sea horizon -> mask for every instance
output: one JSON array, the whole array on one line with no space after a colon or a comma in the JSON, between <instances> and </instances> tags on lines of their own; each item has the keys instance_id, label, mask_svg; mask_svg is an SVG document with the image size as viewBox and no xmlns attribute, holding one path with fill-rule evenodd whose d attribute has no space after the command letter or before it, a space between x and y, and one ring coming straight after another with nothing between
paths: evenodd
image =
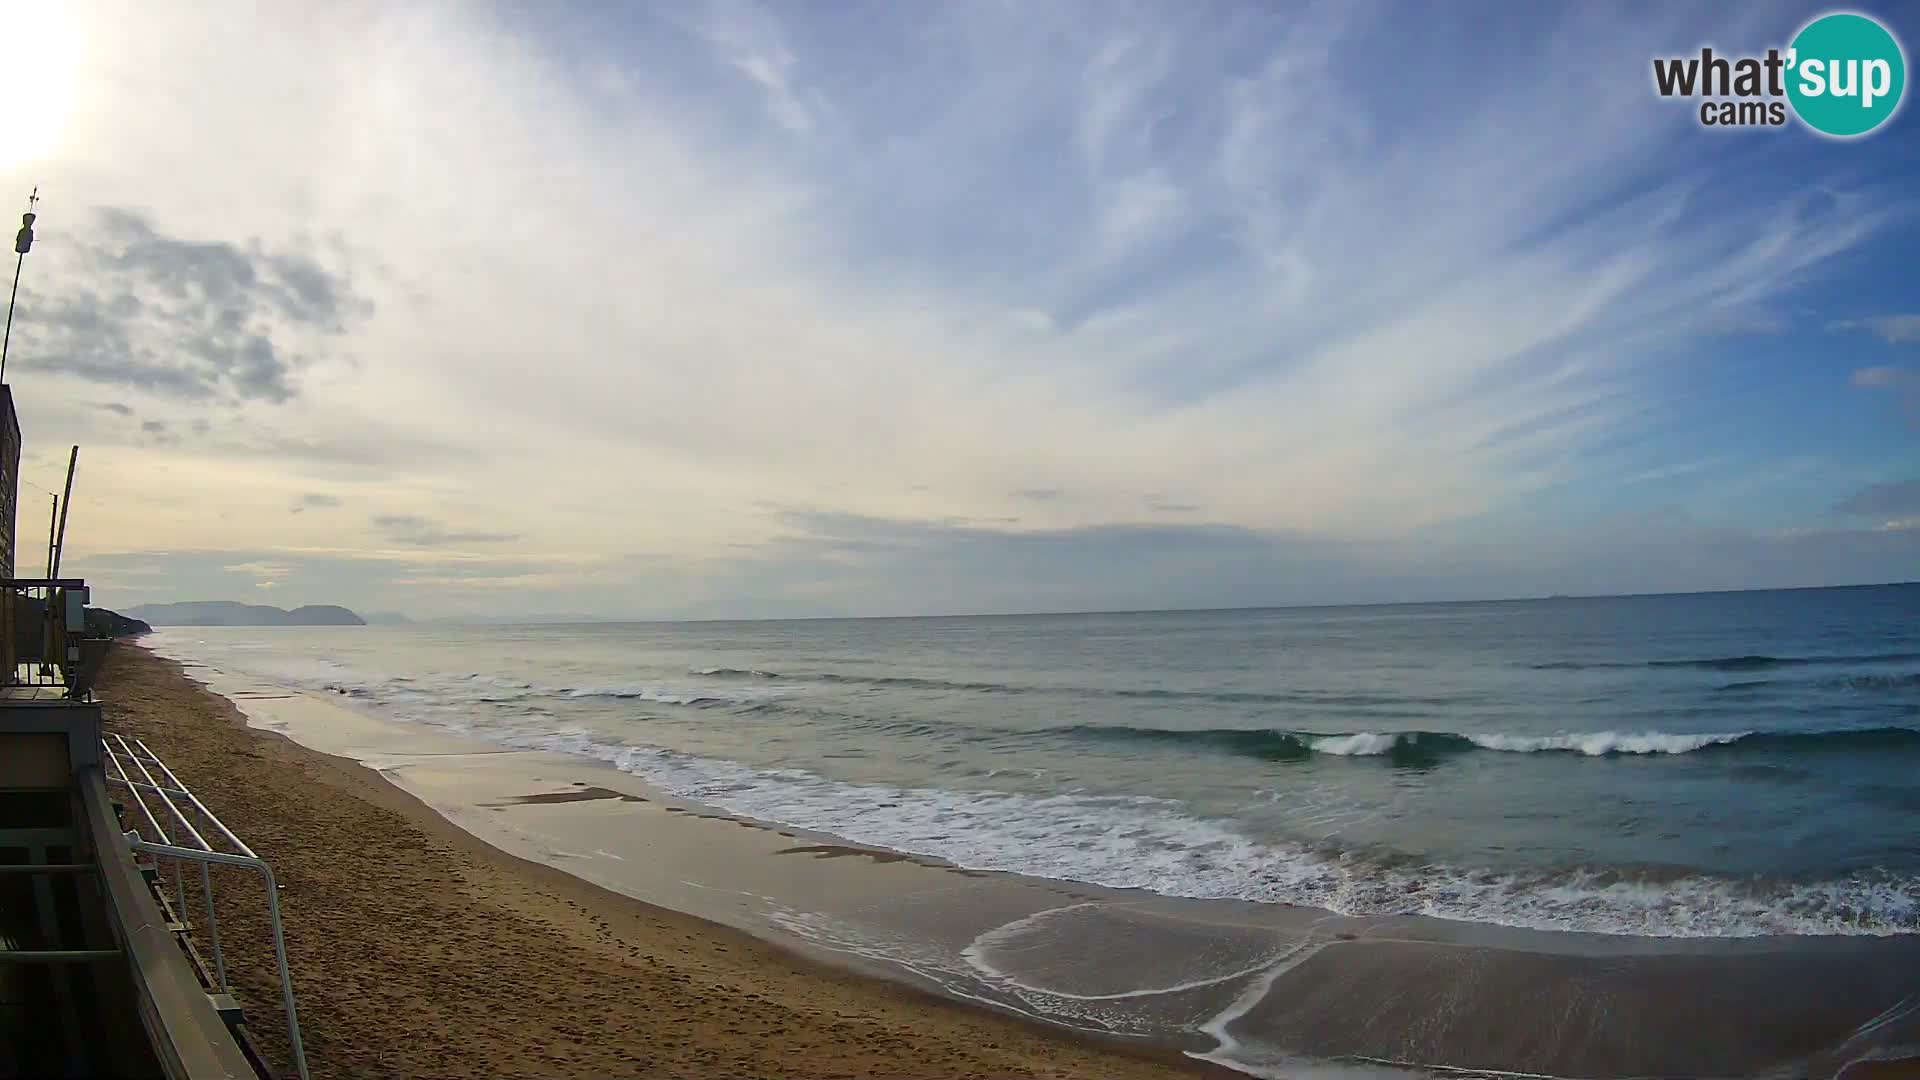
<instances>
[{"instance_id":1,"label":"sea horizon","mask_svg":"<svg viewBox=\"0 0 1920 1080\"><path fill-rule=\"evenodd\" d=\"M1368 601L1187 607L1049 610L993 612L938 612L880 615L827 614L815 615L674 618L670 617L591 616L581 614L541 615L466 615L423 617L385 625L418 625L441 624L519 626L614 625L660 625L722 623L753 623L1055 617L1114 615L1158 615L1243 612L1525 603L1570 600L1622 600L1754 593L1758 594L1910 587L1920 585L1920 579L1830 585L1816 585L1614 593L1580 593L1427 600ZM130 608L192 601L150 601Z\"/></svg>"}]
</instances>

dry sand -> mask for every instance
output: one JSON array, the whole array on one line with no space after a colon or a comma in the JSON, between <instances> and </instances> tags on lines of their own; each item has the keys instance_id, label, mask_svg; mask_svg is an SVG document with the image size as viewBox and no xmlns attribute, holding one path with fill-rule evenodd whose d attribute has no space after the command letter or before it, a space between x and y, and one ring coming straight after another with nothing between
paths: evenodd
<instances>
[{"instance_id":1,"label":"dry sand","mask_svg":"<svg viewBox=\"0 0 1920 1080\"><path fill-rule=\"evenodd\" d=\"M803 960L734 930L646 904L488 847L360 764L308 750L280 736L247 728L233 705L187 679L177 664L124 644L107 659L101 692L108 729L141 737L276 869L307 1055L314 1077L928 1076L981 1077L1152 1077L1238 1075L1176 1057L1090 1041ZM250 1024L271 1058L287 1061L271 948L258 885L235 870L216 882L223 942Z\"/></svg>"}]
</instances>

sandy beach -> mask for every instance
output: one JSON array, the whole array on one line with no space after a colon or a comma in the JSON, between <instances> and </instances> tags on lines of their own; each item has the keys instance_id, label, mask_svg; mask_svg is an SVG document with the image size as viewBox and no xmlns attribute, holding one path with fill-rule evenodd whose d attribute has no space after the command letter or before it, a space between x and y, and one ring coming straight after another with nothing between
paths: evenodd
<instances>
[{"instance_id":1,"label":"sandy beach","mask_svg":"<svg viewBox=\"0 0 1920 1080\"><path fill-rule=\"evenodd\" d=\"M126 646L110 658L103 695L109 726L145 739L268 859L280 876L307 1047L317 1076L431 1075L1158 1076L1213 1074L1364 1078L1450 1073L1604 1077L1882 1074L1920 1038L1912 979L1920 941L1910 937L1663 938L1548 932L1416 916L1349 916L1298 905L1197 900L1060 879L976 870L690 802L600 759L479 739L455 725L412 723L355 703L351 685L299 689L198 658L179 662ZM219 888L224 936L255 1028L274 1053L285 1054L258 885L237 873ZM160 635L154 643L195 658L191 643Z\"/></svg>"},{"instance_id":2,"label":"sandy beach","mask_svg":"<svg viewBox=\"0 0 1920 1080\"><path fill-rule=\"evenodd\" d=\"M177 664L123 644L108 660L101 691L109 729L143 738L273 865L281 881L290 955L309 1060L315 1077L438 1076L885 1076L1156 1077L1229 1074L1166 1052L1113 1047L810 961L728 928L631 899L483 844L374 772L247 726L233 704L186 679ZM252 1026L272 1056L287 1060L270 949L258 888L237 874L216 887L224 940ZM602 792L557 797L590 802Z\"/></svg>"}]
</instances>

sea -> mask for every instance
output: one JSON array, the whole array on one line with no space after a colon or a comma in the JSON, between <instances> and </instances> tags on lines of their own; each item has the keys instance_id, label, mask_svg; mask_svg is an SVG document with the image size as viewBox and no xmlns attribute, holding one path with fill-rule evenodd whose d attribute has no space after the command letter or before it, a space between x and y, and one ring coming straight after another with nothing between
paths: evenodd
<instances>
[{"instance_id":1,"label":"sea","mask_svg":"<svg viewBox=\"0 0 1920 1080\"><path fill-rule=\"evenodd\" d=\"M1920 934L1920 584L1811 590L1377 606L1091 614L728 622L160 629L152 643L162 654L321 694L394 720L606 762L676 796L734 814L974 868L1184 897L1306 906L1347 915L1414 915L1503 926L1659 938Z\"/></svg>"}]
</instances>

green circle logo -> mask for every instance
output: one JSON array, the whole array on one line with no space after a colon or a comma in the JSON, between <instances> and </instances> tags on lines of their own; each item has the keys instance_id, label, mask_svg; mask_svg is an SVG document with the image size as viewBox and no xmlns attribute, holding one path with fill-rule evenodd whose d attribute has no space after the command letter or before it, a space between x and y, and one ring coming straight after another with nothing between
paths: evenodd
<instances>
[{"instance_id":1,"label":"green circle logo","mask_svg":"<svg viewBox=\"0 0 1920 1080\"><path fill-rule=\"evenodd\" d=\"M1836 12L1813 20L1790 43L1788 96L1798 117L1814 130L1832 137L1849 138L1869 133L1890 119L1899 107L1905 88L1905 56L1898 41L1880 23L1864 15Z\"/></svg>"}]
</instances>

